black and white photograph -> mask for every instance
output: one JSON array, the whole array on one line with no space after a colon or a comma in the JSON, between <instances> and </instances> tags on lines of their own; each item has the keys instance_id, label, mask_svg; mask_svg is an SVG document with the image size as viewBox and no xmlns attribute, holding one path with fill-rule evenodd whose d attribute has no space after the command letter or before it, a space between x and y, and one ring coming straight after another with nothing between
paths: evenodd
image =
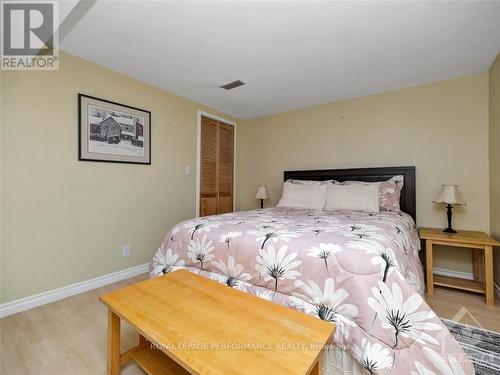
<instances>
[{"instance_id":1,"label":"black and white photograph","mask_svg":"<svg viewBox=\"0 0 500 375\"><path fill-rule=\"evenodd\" d=\"M80 94L79 98L80 120L80 149L79 160L150 164L150 112L121 104Z\"/></svg>"}]
</instances>

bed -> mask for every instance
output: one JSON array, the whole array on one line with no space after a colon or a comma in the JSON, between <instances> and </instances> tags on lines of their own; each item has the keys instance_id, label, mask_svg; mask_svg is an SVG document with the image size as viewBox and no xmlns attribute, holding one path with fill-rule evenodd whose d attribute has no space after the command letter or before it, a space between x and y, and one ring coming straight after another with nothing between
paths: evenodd
<instances>
[{"instance_id":1,"label":"bed","mask_svg":"<svg viewBox=\"0 0 500 375\"><path fill-rule=\"evenodd\" d=\"M188 220L175 225L166 235L154 257L151 273L153 277L184 268L227 285L337 324L333 340L335 345L326 351L324 359L324 374L355 374L359 373L386 374L473 374L473 367L464 352L439 319L422 298L424 292L423 271L418 255L420 244L416 227L415 167L385 167L377 168L295 171L284 171L284 180L325 181L329 180L374 182L385 181L395 176L403 176L399 205L401 211L381 211L377 213L354 211L329 211L280 207L219 215Z\"/></svg>"}]
</instances>

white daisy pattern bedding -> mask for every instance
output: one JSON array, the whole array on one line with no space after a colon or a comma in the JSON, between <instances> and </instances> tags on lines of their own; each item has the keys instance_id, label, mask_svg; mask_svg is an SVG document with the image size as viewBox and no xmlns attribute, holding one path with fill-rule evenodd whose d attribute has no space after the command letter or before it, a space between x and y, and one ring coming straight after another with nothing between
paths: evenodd
<instances>
[{"instance_id":1,"label":"white daisy pattern bedding","mask_svg":"<svg viewBox=\"0 0 500 375\"><path fill-rule=\"evenodd\" d=\"M450 374L473 374L473 367L466 355L439 319L422 298L424 288L422 267L418 257L420 242L413 218L404 213L384 211L373 213L346 211L332 212L284 208L272 208L262 210L246 211L195 219L179 223L167 233L153 260L152 277L184 268L243 291L272 301L336 324L334 343L346 348L370 374Z\"/></svg>"}]
</instances>

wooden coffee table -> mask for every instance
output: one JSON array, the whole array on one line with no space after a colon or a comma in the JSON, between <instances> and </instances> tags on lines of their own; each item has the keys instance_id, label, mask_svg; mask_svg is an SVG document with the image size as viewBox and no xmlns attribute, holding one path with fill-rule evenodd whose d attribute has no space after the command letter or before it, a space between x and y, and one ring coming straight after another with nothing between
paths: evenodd
<instances>
[{"instance_id":1,"label":"wooden coffee table","mask_svg":"<svg viewBox=\"0 0 500 375\"><path fill-rule=\"evenodd\" d=\"M102 296L101 300L108 308L108 375L119 374L121 366L133 360L148 374L225 374L229 375L242 374L299 375L320 373L321 355L325 345L329 344L335 325L234 289L185 270L181 270L167 275L135 284ZM138 331L140 339L137 346L120 355L120 319L127 322Z\"/></svg>"}]
</instances>

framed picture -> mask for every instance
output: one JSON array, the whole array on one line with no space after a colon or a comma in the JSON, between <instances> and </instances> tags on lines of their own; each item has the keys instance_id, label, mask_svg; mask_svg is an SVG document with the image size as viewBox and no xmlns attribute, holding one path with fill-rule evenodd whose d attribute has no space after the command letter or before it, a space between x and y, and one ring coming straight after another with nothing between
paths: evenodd
<instances>
[{"instance_id":1,"label":"framed picture","mask_svg":"<svg viewBox=\"0 0 500 375\"><path fill-rule=\"evenodd\" d=\"M148 111L90 96L78 94L79 108L79 160L86 161L116 162L123 163L151 164L151 113Z\"/></svg>"}]
</instances>

